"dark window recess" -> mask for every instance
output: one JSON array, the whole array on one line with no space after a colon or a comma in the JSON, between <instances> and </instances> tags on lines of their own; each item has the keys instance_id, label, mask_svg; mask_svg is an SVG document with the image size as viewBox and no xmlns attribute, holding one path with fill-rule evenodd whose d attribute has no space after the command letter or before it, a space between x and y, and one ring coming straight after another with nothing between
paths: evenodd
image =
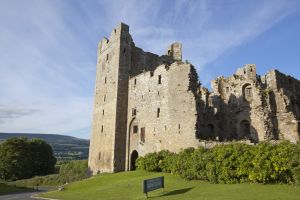
<instances>
[{"instance_id":1,"label":"dark window recess","mask_svg":"<svg viewBox=\"0 0 300 200\"><path fill-rule=\"evenodd\" d=\"M132 110L132 116L136 116L136 109L134 107Z\"/></svg>"},{"instance_id":2,"label":"dark window recess","mask_svg":"<svg viewBox=\"0 0 300 200\"><path fill-rule=\"evenodd\" d=\"M228 94L229 90L229 87L226 87L226 91Z\"/></svg>"},{"instance_id":3,"label":"dark window recess","mask_svg":"<svg viewBox=\"0 0 300 200\"><path fill-rule=\"evenodd\" d=\"M99 161L101 158L101 152L99 152L98 157Z\"/></svg>"},{"instance_id":4,"label":"dark window recess","mask_svg":"<svg viewBox=\"0 0 300 200\"><path fill-rule=\"evenodd\" d=\"M105 85L107 82L107 77L105 77Z\"/></svg>"},{"instance_id":5,"label":"dark window recess","mask_svg":"<svg viewBox=\"0 0 300 200\"><path fill-rule=\"evenodd\" d=\"M134 79L134 85L136 85L137 81L138 80Z\"/></svg>"},{"instance_id":6,"label":"dark window recess","mask_svg":"<svg viewBox=\"0 0 300 200\"><path fill-rule=\"evenodd\" d=\"M141 141L143 143L145 143L145 127L141 128L140 142Z\"/></svg>"},{"instance_id":7,"label":"dark window recess","mask_svg":"<svg viewBox=\"0 0 300 200\"><path fill-rule=\"evenodd\" d=\"M158 84L161 84L161 75L159 75L158 78Z\"/></svg>"},{"instance_id":8,"label":"dark window recess","mask_svg":"<svg viewBox=\"0 0 300 200\"><path fill-rule=\"evenodd\" d=\"M104 103L106 100L106 95L104 95Z\"/></svg>"},{"instance_id":9,"label":"dark window recess","mask_svg":"<svg viewBox=\"0 0 300 200\"><path fill-rule=\"evenodd\" d=\"M180 129L180 124L178 124L178 129Z\"/></svg>"},{"instance_id":10,"label":"dark window recess","mask_svg":"<svg viewBox=\"0 0 300 200\"><path fill-rule=\"evenodd\" d=\"M134 126L133 127L133 133L138 133L138 126L136 125Z\"/></svg>"},{"instance_id":11,"label":"dark window recess","mask_svg":"<svg viewBox=\"0 0 300 200\"><path fill-rule=\"evenodd\" d=\"M103 130L104 128L102 124L101 129L101 133L103 133Z\"/></svg>"},{"instance_id":12,"label":"dark window recess","mask_svg":"<svg viewBox=\"0 0 300 200\"><path fill-rule=\"evenodd\" d=\"M126 53L126 49L124 47L123 52L124 53Z\"/></svg>"},{"instance_id":13,"label":"dark window recess","mask_svg":"<svg viewBox=\"0 0 300 200\"><path fill-rule=\"evenodd\" d=\"M102 113L104 116L104 110L103 108L103 113Z\"/></svg>"},{"instance_id":14,"label":"dark window recess","mask_svg":"<svg viewBox=\"0 0 300 200\"><path fill-rule=\"evenodd\" d=\"M107 53L106 57L106 61L108 61L108 57L109 57Z\"/></svg>"},{"instance_id":15,"label":"dark window recess","mask_svg":"<svg viewBox=\"0 0 300 200\"><path fill-rule=\"evenodd\" d=\"M153 77L154 73L153 71L150 71L150 77Z\"/></svg>"},{"instance_id":16,"label":"dark window recess","mask_svg":"<svg viewBox=\"0 0 300 200\"><path fill-rule=\"evenodd\" d=\"M160 114L160 108L157 108L157 118L159 118Z\"/></svg>"}]
</instances>

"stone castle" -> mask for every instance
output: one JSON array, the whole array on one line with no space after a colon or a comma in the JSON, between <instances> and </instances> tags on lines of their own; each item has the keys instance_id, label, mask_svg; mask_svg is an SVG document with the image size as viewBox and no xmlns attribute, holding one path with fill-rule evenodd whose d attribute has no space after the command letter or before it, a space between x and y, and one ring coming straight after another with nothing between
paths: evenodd
<instances>
[{"instance_id":1,"label":"stone castle","mask_svg":"<svg viewBox=\"0 0 300 200\"><path fill-rule=\"evenodd\" d=\"M159 56L136 47L129 32L129 27L122 23L113 30L109 38L102 39L98 46L98 51L93 119L89 158L89 167L93 174L104 172L114 172L135 169L135 162L138 156L142 156L147 153L166 149L176 152L189 147L196 147L214 141L214 143L236 140L243 140L254 143L266 140L289 140L293 142L299 141L300 127L300 81L274 70L263 76L256 75L256 65L249 64L237 70L235 74L227 78L221 76L211 82L212 86L212 92L201 86L196 70L192 64L182 61L182 47L180 43L173 43L167 50L166 55Z\"/></svg>"}]
</instances>

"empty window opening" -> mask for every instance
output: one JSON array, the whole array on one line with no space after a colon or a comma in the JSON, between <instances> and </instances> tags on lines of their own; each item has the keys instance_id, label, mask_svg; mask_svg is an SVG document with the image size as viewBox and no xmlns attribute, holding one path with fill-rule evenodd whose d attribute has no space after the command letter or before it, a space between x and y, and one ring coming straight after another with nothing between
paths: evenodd
<instances>
[{"instance_id":1,"label":"empty window opening","mask_svg":"<svg viewBox=\"0 0 300 200\"><path fill-rule=\"evenodd\" d=\"M138 126L136 125L134 126L133 127L133 133L138 133Z\"/></svg>"},{"instance_id":2,"label":"empty window opening","mask_svg":"<svg viewBox=\"0 0 300 200\"><path fill-rule=\"evenodd\" d=\"M140 141L143 143L145 143L145 127L142 127L141 130L140 137Z\"/></svg>"},{"instance_id":3,"label":"empty window opening","mask_svg":"<svg viewBox=\"0 0 300 200\"><path fill-rule=\"evenodd\" d=\"M103 133L104 128L102 124L101 129L101 133Z\"/></svg>"},{"instance_id":4,"label":"empty window opening","mask_svg":"<svg viewBox=\"0 0 300 200\"><path fill-rule=\"evenodd\" d=\"M132 112L132 116L136 116L136 112L137 112L135 107L134 109L133 107Z\"/></svg>"},{"instance_id":5,"label":"empty window opening","mask_svg":"<svg viewBox=\"0 0 300 200\"><path fill-rule=\"evenodd\" d=\"M134 79L134 85L136 85L137 81L138 80Z\"/></svg>"},{"instance_id":6,"label":"empty window opening","mask_svg":"<svg viewBox=\"0 0 300 200\"><path fill-rule=\"evenodd\" d=\"M158 92L158 97L160 94L158 90Z\"/></svg>"},{"instance_id":7,"label":"empty window opening","mask_svg":"<svg viewBox=\"0 0 300 200\"><path fill-rule=\"evenodd\" d=\"M159 118L160 114L160 108L157 108L157 118Z\"/></svg>"},{"instance_id":8,"label":"empty window opening","mask_svg":"<svg viewBox=\"0 0 300 200\"><path fill-rule=\"evenodd\" d=\"M150 77L153 77L154 73L153 71L150 71Z\"/></svg>"},{"instance_id":9,"label":"empty window opening","mask_svg":"<svg viewBox=\"0 0 300 200\"><path fill-rule=\"evenodd\" d=\"M106 57L106 61L108 61L108 57L109 57L107 53Z\"/></svg>"},{"instance_id":10,"label":"empty window opening","mask_svg":"<svg viewBox=\"0 0 300 200\"><path fill-rule=\"evenodd\" d=\"M104 117L104 108L102 113L103 115Z\"/></svg>"},{"instance_id":11,"label":"empty window opening","mask_svg":"<svg viewBox=\"0 0 300 200\"><path fill-rule=\"evenodd\" d=\"M181 126L180 128L180 124L178 124L178 128L180 131Z\"/></svg>"},{"instance_id":12,"label":"empty window opening","mask_svg":"<svg viewBox=\"0 0 300 200\"><path fill-rule=\"evenodd\" d=\"M125 55L126 51L126 48L123 48L123 52Z\"/></svg>"},{"instance_id":13,"label":"empty window opening","mask_svg":"<svg viewBox=\"0 0 300 200\"><path fill-rule=\"evenodd\" d=\"M104 103L106 100L106 93L104 96Z\"/></svg>"},{"instance_id":14,"label":"empty window opening","mask_svg":"<svg viewBox=\"0 0 300 200\"><path fill-rule=\"evenodd\" d=\"M250 68L250 72L253 72L253 70L254 69Z\"/></svg>"},{"instance_id":15,"label":"empty window opening","mask_svg":"<svg viewBox=\"0 0 300 200\"><path fill-rule=\"evenodd\" d=\"M114 29L114 33L116 33L116 29Z\"/></svg>"},{"instance_id":16,"label":"empty window opening","mask_svg":"<svg viewBox=\"0 0 300 200\"><path fill-rule=\"evenodd\" d=\"M252 88L250 84L247 84L243 86L243 94L244 100L250 101L252 97Z\"/></svg>"},{"instance_id":17,"label":"empty window opening","mask_svg":"<svg viewBox=\"0 0 300 200\"><path fill-rule=\"evenodd\" d=\"M101 152L99 152L98 156L98 160L102 159L101 158Z\"/></svg>"},{"instance_id":18,"label":"empty window opening","mask_svg":"<svg viewBox=\"0 0 300 200\"><path fill-rule=\"evenodd\" d=\"M107 82L107 77L105 77L105 85Z\"/></svg>"},{"instance_id":19,"label":"empty window opening","mask_svg":"<svg viewBox=\"0 0 300 200\"><path fill-rule=\"evenodd\" d=\"M158 84L161 84L161 75L159 75L158 78Z\"/></svg>"}]
</instances>

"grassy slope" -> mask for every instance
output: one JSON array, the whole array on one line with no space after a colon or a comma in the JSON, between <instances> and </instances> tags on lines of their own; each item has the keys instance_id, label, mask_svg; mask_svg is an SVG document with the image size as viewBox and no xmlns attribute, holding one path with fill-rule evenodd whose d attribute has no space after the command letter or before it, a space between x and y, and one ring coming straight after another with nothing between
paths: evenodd
<instances>
[{"instance_id":1,"label":"grassy slope","mask_svg":"<svg viewBox=\"0 0 300 200\"><path fill-rule=\"evenodd\" d=\"M40 195L44 197L49 197L67 200L91 200L95 199L108 200L121 199L123 200L146 199L142 192L142 180L163 175L165 178L165 190L162 194L161 190L154 191L149 193L149 197L152 199L182 199L187 200L191 199L212 200L233 200L237 199L242 200L285 200L300 199L300 187L296 187L287 185L272 185L250 184L211 184L207 182L197 181L186 181L177 176L163 173L153 173L141 171L137 171L133 172L127 172L112 174L102 174L83 181L73 183L67 186L65 190L60 192L56 191Z\"/></svg>"},{"instance_id":2,"label":"grassy slope","mask_svg":"<svg viewBox=\"0 0 300 200\"><path fill-rule=\"evenodd\" d=\"M0 195L11 193L20 192L32 191L32 189L23 188L13 187L15 186L10 186L3 184L0 183Z\"/></svg>"}]
</instances>

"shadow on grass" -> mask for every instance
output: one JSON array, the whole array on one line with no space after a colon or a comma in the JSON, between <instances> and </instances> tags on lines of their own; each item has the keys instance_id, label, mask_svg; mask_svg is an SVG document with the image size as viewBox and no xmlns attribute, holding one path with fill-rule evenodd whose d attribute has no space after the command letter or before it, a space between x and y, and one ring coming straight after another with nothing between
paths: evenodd
<instances>
[{"instance_id":1,"label":"shadow on grass","mask_svg":"<svg viewBox=\"0 0 300 200\"><path fill-rule=\"evenodd\" d=\"M162 195L161 196L161 197L165 196L169 196L183 194L193 189L195 187L189 187L191 188L187 188L175 190L168 192Z\"/></svg>"}]
</instances>

